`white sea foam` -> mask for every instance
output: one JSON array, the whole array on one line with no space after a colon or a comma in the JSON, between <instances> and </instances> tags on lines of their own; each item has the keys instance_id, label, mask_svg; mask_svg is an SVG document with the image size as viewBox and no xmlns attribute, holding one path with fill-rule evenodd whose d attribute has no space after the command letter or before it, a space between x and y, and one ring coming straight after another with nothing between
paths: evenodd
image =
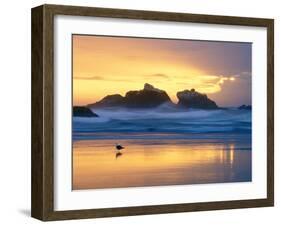
<instances>
[{"instance_id":1,"label":"white sea foam","mask_svg":"<svg viewBox=\"0 0 281 226\"><path fill-rule=\"evenodd\" d=\"M116 108L98 109L92 110L99 115L99 117L85 118L73 117L73 133L106 132L170 132L179 133L183 132L188 133L211 133L218 132L251 133L251 111L232 109L226 110L222 109L214 110L190 110L180 109L173 107L164 106L153 109L126 109Z\"/></svg>"}]
</instances>

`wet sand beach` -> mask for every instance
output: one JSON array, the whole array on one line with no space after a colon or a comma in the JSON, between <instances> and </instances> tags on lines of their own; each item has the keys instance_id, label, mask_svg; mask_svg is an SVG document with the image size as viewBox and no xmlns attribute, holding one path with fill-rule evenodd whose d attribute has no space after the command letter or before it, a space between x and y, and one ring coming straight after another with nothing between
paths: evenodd
<instances>
[{"instance_id":1,"label":"wet sand beach","mask_svg":"<svg viewBox=\"0 0 281 226\"><path fill-rule=\"evenodd\" d=\"M125 134L118 137L118 140L125 148L120 156L116 157L116 153L115 146L117 139L112 139L115 134L102 134L103 139L81 140L73 140L73 189L89 189L112 188L131 187L154 186L172 185L195 184L237 182L242 182L251 181L251 145L249 135L241 134L202 134L198 135L186 134L177 135L164 133L150 134L137 133L129 136Z\"/></svg>"}]
</instances>

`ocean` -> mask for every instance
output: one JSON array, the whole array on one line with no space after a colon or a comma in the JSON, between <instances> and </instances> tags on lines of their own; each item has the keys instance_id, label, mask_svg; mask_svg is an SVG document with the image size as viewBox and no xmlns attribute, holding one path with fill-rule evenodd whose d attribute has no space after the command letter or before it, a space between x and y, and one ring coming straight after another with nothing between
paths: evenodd
<instances>
[{"instance_id":1,"label":"ocean","mask_svg":"<svg viewBox=\"0 0 281 226\"><path fill-rule=\"evenodd\" d=\"M140 109L123 109L117 108L97 109L93 110L100 117L94 118L73 117L73 189L92 189L175 185L216 183L239 182L250 182L252 177L251 166L251 110L238 110L234 108L213 110L187 110L166 106L157 108L144 110ZM118 142L125 147L121 155L116 155L115 146Z\"/></svg>"}]
</instances>

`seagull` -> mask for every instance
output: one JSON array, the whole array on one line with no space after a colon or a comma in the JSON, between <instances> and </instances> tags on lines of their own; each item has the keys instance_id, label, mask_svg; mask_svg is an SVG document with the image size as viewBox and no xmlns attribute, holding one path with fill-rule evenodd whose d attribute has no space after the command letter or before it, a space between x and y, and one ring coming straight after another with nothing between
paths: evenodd
<instances>
[{"instance_id":1,"label":"seagull","mask_svg":"<svg viewBox=\"0 0 281 226\"><path fill-rule=\"evenodd\" d=\"M122 155L121 150L125 148L121 145L120 144L116 144L115 149L116 147L116 159Z\"/></svg>"},{"instance_id":2,"label":"seagull","mask_svg":"<svg viewBox=\"0 0 281 226\"><path fill-rule=\"evenodd\" d=\"M117 143L115 147L118 152L121 152L119 151L125 148L121 145L119 144L118 144Z\"/></svg>"}]
</instances>

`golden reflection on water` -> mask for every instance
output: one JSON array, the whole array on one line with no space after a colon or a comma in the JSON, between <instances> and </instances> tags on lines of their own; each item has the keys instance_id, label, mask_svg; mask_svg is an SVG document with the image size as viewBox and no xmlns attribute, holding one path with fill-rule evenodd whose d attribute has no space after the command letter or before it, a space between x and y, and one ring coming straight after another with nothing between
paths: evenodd
<instances>
[{"instance_id":1,"label":"golden reflection on water","mask_svg":"<svg viewBox=\"0 0 281 226\"><path fill-rule=\"evenodd\" d=\"M184 144L178 144L173 141L168 145L134 143L125 140L121 143L126 147L122 155L116 158L115 153L114 141L109 140L105 141L78 141L73 144L73 189L109 188L120 187L145 186L162 185L188 184L229 182L238 181L247 181L251 180L251 155L250 151L240 150L234 142L229 144L208 142Z\"/></svg>"},{"instance_id":2,"label":"golden reflection on water","mask_svg":"<svg viewBox=\"0 0 281 226\"><path fill-rule=\"evenodd\" d=\"M230 162L231 168L233 166L234 158L234 148L235 150L234 144L230 144L230 152L229 150L230 158Z\"/></svg>"}]
</instances>

